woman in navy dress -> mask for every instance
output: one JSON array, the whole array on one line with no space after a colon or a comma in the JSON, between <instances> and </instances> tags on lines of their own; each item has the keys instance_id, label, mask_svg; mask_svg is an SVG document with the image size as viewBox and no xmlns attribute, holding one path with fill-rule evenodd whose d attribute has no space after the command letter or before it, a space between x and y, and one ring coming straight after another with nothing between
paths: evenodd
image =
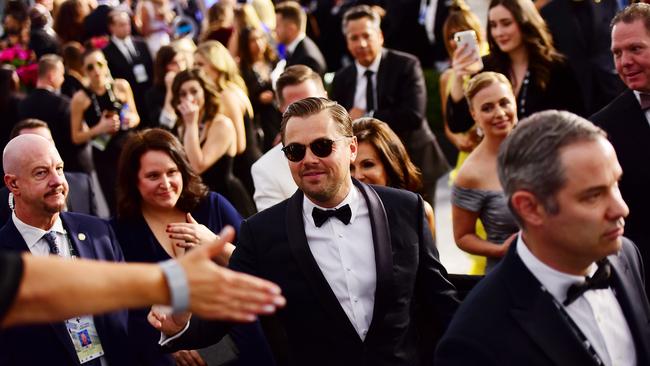
<instances>
[{"instance_id":1,"label":"woman in navy dress","mask_svg":"<svg viewBox=\"0 0 650 366\"><path fill-rule=\"evenodd\" d=\"M111 221L122 248L126 261L139 262L157 262L180 256L193 246L213 241L217 232L227 225L232 225L237 232L242 218L229 201L219 194L209 191L191 167L182 145L174 135L162 129L150 129L133 134L126 143L120 158L117 193L118 197L117 218ZM149 309L140 309L129 312L129 332L141 363L148 365L174 365L173 358L161 352L157 344L160 336L159 332L149 325L146 318ZM234 327L231 335L242 354L238 364L272 364L271 357L257 322ZM226 266L234 246L229 245L217 261ZM256 357L254 361L246 361L241 357Z\"/></svg>"}]
</instances>

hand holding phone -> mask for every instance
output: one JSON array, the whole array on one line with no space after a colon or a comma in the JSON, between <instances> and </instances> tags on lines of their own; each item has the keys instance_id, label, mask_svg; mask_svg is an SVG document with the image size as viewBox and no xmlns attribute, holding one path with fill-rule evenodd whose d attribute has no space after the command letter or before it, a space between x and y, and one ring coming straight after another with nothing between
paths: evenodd
<instances>
[{"instance_id":1,"label":"hand holding phone","mask_svg":"<svg viewBox=\"0 0 650 366\"><path fill-rule=\"evenodd\" d=\"M453 37L458 49L464 48L465 50L464 54L470 54L472 62L467 68L470 73L474 73L478 72L483 69L483 64L480 56L480 52L478 43L477 36L474 30L467 30L455 33Z\"/></svg>"}]
</instances>

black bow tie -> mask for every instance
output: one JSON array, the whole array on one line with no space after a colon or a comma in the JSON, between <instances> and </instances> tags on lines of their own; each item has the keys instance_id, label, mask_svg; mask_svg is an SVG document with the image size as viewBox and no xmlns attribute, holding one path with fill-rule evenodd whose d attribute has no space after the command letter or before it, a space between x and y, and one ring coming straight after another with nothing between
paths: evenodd
<instances>
[{"instance_id":1,"label":"black bow tie","mask_svg":"<svg viewBox=\"0 0 650 366\"><path fill-rule=\"evenodd\" d=\"M351 211L350 206L347 204L337 209L329 210L324 210L314 207L312 212L312 216L317 227L321 227L329 218L334 217L338 218L342 222L347 225L351 219Z\"/></svg>"},{"instance_id":2,"label":"black bow tie","mask_svg":"<svg viewBox=\"0 0 650 366\"><path fill-rule=\"evenodd\" d=\"M586 281L583 283L571 285L568 290L566 299L563 303L565 307L569 305L581 296L587 291L595 289L607 289L610 285L611 265L607 259L598 262L598 268L592 277L586 277Z\"/></svg>"}]
</instances>

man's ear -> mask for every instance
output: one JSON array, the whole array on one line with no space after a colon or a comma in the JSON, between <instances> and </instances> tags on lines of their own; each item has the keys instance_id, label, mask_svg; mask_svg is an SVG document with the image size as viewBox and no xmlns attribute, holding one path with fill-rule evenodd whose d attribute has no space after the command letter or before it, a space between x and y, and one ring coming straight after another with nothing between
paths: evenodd
<instances>
[{"instance_id":1,"label":"man's ear","mask_svg":"<svg viewBox=\"0 0 650 366\"><path fill-rule=\"evenodd\" d=\"M357 139L356 136L352 136L351 139L350 145L351 153L351 162L355 161L357 155L358 149Z\"/></svg>"},{"instance_id":2,"label":"man's ear","mask_svg":"<svg viewBox=\"0 0 650 366\"><path fill-rule=\"evenodd\" d=\"M12 174L5 174L4 177L4 182L7 188L15 195L18 188L16 176Z\"/></svg>"},{"instance_id":3,"label":"man's ear","mask_svg":"<svg viewBox=\"0 0 650 366\"><path fill-rule=\"evenodd\" d=\"M542 204L532 192L521 190L515 192L510 199L510 204L512 208L519 216L522 220L525 226L538 226L542 224L546 215L546 212Z\"/></svg>"}]
</instances>

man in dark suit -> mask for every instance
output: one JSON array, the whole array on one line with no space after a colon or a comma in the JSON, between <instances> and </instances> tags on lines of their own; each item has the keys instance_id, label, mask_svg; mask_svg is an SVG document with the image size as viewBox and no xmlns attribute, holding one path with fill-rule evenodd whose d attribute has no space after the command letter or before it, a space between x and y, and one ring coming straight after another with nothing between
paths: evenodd
<instances>
[{"instance_id":1,"label":"man in dark suit","mask_svg":"<svg viewBox=\"0 0 650 366\"><path fill-rule=\"evenodd\" d=\"M650 138L650 102L650 52L650 30L643 25L650 23L650 5L639 3L626 8L612 20L612 48L616 70L628 89L589 119L607 132L610 141L614 147L625 175L620 184L621 192L630 209L630 214L627 219L626 236L633 240L638 246L644 259L645 277L650 279L650 231L647 226L650 221L650 171L646 163L650 158L650 149L648 145ZM646 282L646 294L650 294L650 288Z\"/></svg>"},{"instance_id":2,"label":"man in dark suit","mask_svg":"<svg viewBox=\"0 0 650 366\"><path fill-rule=\"evenodd\" d=\"M91 176L87 174L78 172L69 172L65 171L65 178L69 186L70 194L68 194L66 201L66 211L81 213L96 216L97 214L97 209ZM23 134L35 134L43 137L54 143L50 130L45 122L35 119L27 119L19 122L11 132L10 139ZM2 187L0 190L0 226L2 226L8 221L11 216L13 204L13 196L9 202L9 191L7 187ZM9 203L7 205L1 204L5 202Z\"/></svg>"},{"instance_id":3,"label":"man in dark suit","mask_svg":"<svg viewBox=\"0 0 650 366\"><path fill-rule=\"evenodd\" d=\"M128 81L133 91L138 114L144 123L141 127L151 126L155 121L147 121L149 115L147 111L145 97L147 90L151 87L153 80L153 64L152 57L146 44L143 40L131 36L131 20L129 14L122 10L112 10L109 14L109 30L111 34L110 41L103 51L113 78L121 78Z\"/></svg>"},{"instance_id":4,"label":"man in dark suit","mask_svg":"<svg viewBox=\"0 0 650 366\"><path fill-rule=\"evenodd\" d=\"M348 110L353 120L365 116L371 116L386 122L401 138L416 166L421 169L423 176L423 197L433 205L436 180L448 171L449 166L426 120L426 87L419 61L411 55L384 48L379 16L368 6L362 5L349 9L344 16L343 23L348 49L355 59L355 63L338 71L332 84L331 97Z\"/></svg>"},{"instance_id":5,"label":"man in dark suit","mask_svg":"<svg viewBox=\"0 0 650 366\"><path fill-rule=\"evenodd\" d=\"M610 35L610 22L618 10L618 0L590 0L582 1L560 0L554 0L540 8L540 13L546 22L553 37L554 45L561 53L565 55L581 88L588 116L602 108L614 99L624 89L624 85L616 75L613 61L610 51L611 40Z\"/></svg>"},{"instance_id":6,"label":"man in dark suit","mask_svg":"<svg viewBox=\"0 0 650 366\"><path fill-rule=\"evenodd\" d=\"M299 65L304 65L309 67L322 76L327 70L325 59L317 45L305 34L306 24L307 20L305 12L297 2L293 1L287 1L278 4L275 9L276 15L276 37L279 43L285 45L286 66Z\"/></svg>"},{"instance_id":7,"label":"man in dark suit","mask_svg":"<svg viewBox=\"0 0 650 366\"><path fill-rule=\"evenodd\" d=\"M38 65L38 76L36 88L24 99L18 104L18 115L20 120L31 118L38 119L46 122L52 134L55 144L60 147L62 157L66 164L66 170L73 172L81 172L88 173L92 172L92 166L87 166L84 162L91 161L90 157L83 159L83 154L90 155L89 145L76 145L71 141L70 118L70 101L68 97L58 94L64 79L64 67L60 56L52 54L41 56Z\"/></svg>"},{"instance_id":8,"label":"man in dark suit","mask_svg":"<svg viewBox=\"0 0 650 366\"><path fill-rule=\"evenodd\" d=\"M430 364L435 343L434 332L440 335L457 305L454 288L446 279L446 271L437 259L437 252L424 216L423 201L417 194L391 188L370 186L351 180L349 165L356 156L357 144L352 132L352 121L341 106L324 98L306 98L290 105L283 115L282 131L284 150L294 180L299 188L292 197L244 221L240 230L240 240L230 262L231 268L275 281L282 289L289 305L279 313L279 322L287 333L289 365L411 365ZM170 348L193 347L212 343L224 334L224 324L192 318L188 331L169 341ZM163 327L165 334L172 335L183 329L186 322L167 319Z\"/></svg>"},{"instance_id":9,"label":"man in dark suit","mask_svg":"<svg viewBox=\"0 0 650 366\"><path fill-rule=\"evenodd\" d=\"M650 365L650 307L643 289L642 263L638 250L632 242L622 236L628 209L620 194L618 183L623 173L615 152L603 131L584 119L569 112L545 111L533 115L520 123L502 145L498 159L499 177L513 214L522 227L521 233L500 264L474 288L458 311L436 352L436 365Z\"/></svg>"},{"instance_id":10,"label":"man in dark suit","mask_svg":"<svg viewBox=\"0 0 650 366\"><path fill-rule=\"evenodd\" d=\"M5 171L4 182L13 194L15 205L12 217L0 231L0 249L16 251L29 251L34 255L58 255L64 257L76 257L119 262L123 260L122 252L112 230L106 221L90 216L62 211L68 191L68 185L63 174L63 163L54 145L43 137L33 134L25 134L15 138L8 143L3 156ZM83 316L70 319L64 322L40 326L19 327L3 332L0 338L0 364L41 365L45 364L62 365L100 365L102 357L110 365L132 365L127 335L127 311L118 311L96 316ZM88 336L91 342L90 346L81 346L82 333Z\"/></svg>"}]
</instances>

